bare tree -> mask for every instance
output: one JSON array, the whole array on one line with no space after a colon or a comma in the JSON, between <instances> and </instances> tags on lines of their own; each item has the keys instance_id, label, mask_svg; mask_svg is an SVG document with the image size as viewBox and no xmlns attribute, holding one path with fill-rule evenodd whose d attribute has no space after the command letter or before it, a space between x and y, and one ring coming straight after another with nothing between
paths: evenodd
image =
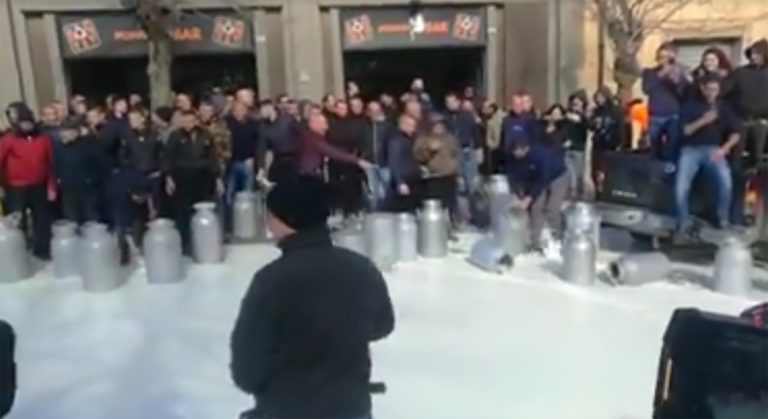
<instances>
[{"instance_id":1,"label":"bare tree","mask_svg":"<svg viewBox=\"0 0 768 419\"><path fill-rule=\"evenodd\" d=\"M143 29L147 35L148 45L148 61L147 72L149 83L150 102L153 107L170 105L172 101L172 89L171 72L173 61L173 43L172 30L178 15L177 11L172 0L124 0L125 5L135 11L137 17Z\"/></svg>"},{"instance_id":2,"label":"bare tree","mask_svg":"<svg viewBox=\"0 0 768 419\"><path fill-rule=\"evenodd\" d=\"M633 88L641 73L641 66L638 59L638 55L648 35L663 25L678 12L687 5L697 0L593 0L599 16L600 22L608 39L614 53L613 72L613 79L617 83L619 97L624 101L629 100Z\"/></svg>"}]
</instances>

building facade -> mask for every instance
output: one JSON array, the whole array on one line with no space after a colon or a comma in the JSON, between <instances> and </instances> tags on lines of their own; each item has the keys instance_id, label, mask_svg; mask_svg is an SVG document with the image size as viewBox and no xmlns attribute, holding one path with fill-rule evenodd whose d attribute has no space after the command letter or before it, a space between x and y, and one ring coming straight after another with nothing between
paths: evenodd
<instances>
[{"instance_id":1,"label":"building facade","mask_svg":"<svg viewBox=\"0 0 768 419\"><path fill-rule=\"evenodd\" d=\"M426 79L445 89L455 89L459 84L472 85L489 97L503 103L515 91L526 89L542 104L563 98L579 87L595 90L601 68L610 83L610 49L602 39L590 0L255 0L183 0L184 13L173 31L175 42L174 79L182 90L209 78L212 84L224 79L233 84L255 86L262 97L283 93L316 100L325 92L342 93L346 80L354 80L372 94L376 84L405 86L405 75L412 76L414 67L422 68ZM142 87L146 63L146 37L122 0L0 0L0 75L0 103L23 99L35 107L96 85L104 91L124 92ZM739 51L747 43L768 35L768 2L764 0L693 0L652 32L641 53L641 63L651 65L654 48L664 40L678 42L688 60L711 42ZM415 11L424 18L417 32L409 22Z\"/></svg>"}]
</instances>

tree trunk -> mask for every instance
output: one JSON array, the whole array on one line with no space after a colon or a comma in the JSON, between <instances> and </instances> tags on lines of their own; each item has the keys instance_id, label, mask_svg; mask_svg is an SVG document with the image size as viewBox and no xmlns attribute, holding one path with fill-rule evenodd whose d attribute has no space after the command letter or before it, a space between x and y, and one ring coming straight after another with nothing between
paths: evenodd
<instances>
[{"instance_id":1,"label":"tree trunk","mask_svg":"<svg viewBox=\"0 0 768 419\"><path fill-rule=\"evenodd\" d=\"M149 58L147 70L148 80L149 78L150 103L153 109L159 106L167 106L172 104L172 90L171 73L173 57L172 48L172 40L170 36L161 36L157 37L150 37L149 42Z\"/></svg>"},{"instance_id":2,"label":"tree trunk","mask_svg":"<svg viewBox=\"0 0 768 419\"><path fill-rule=\"evenodd\" d=\"M641 72L639 64L637 60L637 52L625 52L616 58L614 62L613 78L617 85L618 89L617 94L623 106L633 99L633 90L636 83L639 78Z\"/></svg>"}]
</instances>

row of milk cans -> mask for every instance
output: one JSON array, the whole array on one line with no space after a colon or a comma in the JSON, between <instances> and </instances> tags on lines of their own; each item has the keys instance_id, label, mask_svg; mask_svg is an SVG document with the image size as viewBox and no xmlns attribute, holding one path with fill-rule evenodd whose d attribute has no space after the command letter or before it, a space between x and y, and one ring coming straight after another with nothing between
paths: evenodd
<instances>
[{"instance_id":1,"label":"row of milk cans","mask_svg":"<svg viewBox=\"0 0 768 419\"><path fill-rule=\"evenodd\" d=\"M127 274L120 264L118 240L108 229L105 224L89 222L79 227L73 222L59 220L52 227L53 236L51 243L52 268L54 276L59 278L79 276L86 291L103 292L116 289L126 282ZM171 283L183 280L185 276L180 234L172 220L160 218L150 222L143 240L144 262L149 283ZM0 283L17 281L28 278L33 274L32 264L26 249L26 238L21 227L21 216L16 213L0 218L0 274ZM203 264L221 263L224 259L224 244L221 224L214 202L202 202L194 205L195 212L191 221L192 256L195 262ZM265 225L266 213L263 200L259 194L247 192L237 194L233 210L234 238L239 242L261 241L267 238Z\"/></svg>"}]
</instances>

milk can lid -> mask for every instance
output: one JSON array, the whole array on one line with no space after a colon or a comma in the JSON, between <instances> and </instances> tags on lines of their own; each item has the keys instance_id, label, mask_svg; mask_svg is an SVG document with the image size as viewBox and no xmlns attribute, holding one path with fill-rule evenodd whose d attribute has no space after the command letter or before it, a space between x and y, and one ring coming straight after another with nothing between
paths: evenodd
<instances>
[{"instance_id":1,"label":"milk can lid","mask_svg":"<svg viewBox=\"0 0 768 419\"><path fill-rule=\"evenodd\" d=\"M209 211L213 211L217 205L213 202L208 201L204 201L202 202L194 203L193 208L196 210Z\"/></svg>"}]
</instances>

